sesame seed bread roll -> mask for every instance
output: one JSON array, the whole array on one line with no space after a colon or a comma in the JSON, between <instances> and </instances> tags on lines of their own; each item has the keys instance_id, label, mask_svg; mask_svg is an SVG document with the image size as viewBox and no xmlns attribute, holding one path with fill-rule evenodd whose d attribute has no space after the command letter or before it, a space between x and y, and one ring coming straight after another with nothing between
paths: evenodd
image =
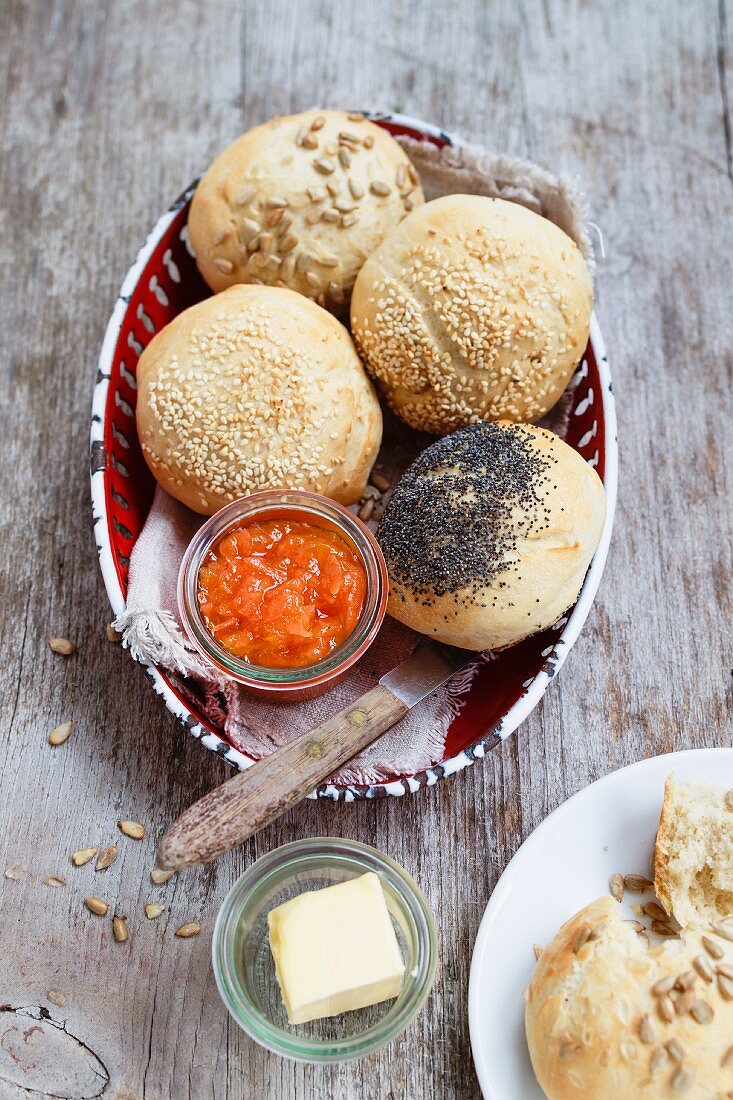
<instances>
[{"instance_id":1,"label":"sesame seed bread roll","mask_svg":"<svg viewBox=\"0 0 733 1100\"><path fill-rule=\"evenodd\" d=\"M188 222L190 240L202 276L215 292L237 283L260 283L290 287L338 313L347 310L353 284L364 261L393 227L424 199L415 168L390 133L359 116L331 110L312 110L296 115L276 118L245 133L219 154L203 177L192 199Z\"/></svg>"},{"instance_id":2,"label":"sesame seed bread roll","mask_svg":"<svg viewBox=\"0 0 733 1100\"><path fill-rule=\"evenodd\" d=\"M605 492L597 473L559 437L539 427L502 422L471 425L431 444L404 474L386 508L378 536L387 564L390 581L389 613L409 627L449 644L477 651L505 648L553 624L575 602L603 529L606 511Z\"/></svg>"},{"instance_id":3,"label":"sesame seed bread roll","mask_svg":"<svg viewBox=\"0 0 733 1100\"><path fill-rule=\"evenodd\" d=\"M525 1030L535 1075L548 1100L675 1100L710 1100L732 1096L733 1084L733 943L729 937L690 929L649 949L624 918L620 905L608 895L585 907L565 924L541 954L525 996Z\"/></svg>"},{"instance_id":4,"label":"sesame seed bread roll","mask_svg":"<svg viewBox=\"0 0 733 1100\"><path fill-rule=\"evenodd\" d=\"M152 339L138 362L137 428L145 459L162 488L198 513L211 514L230 501L255 491L272 488L300 488L318 492L346 505L360 499L381 441L382 421L380 406L346 329L332 315L304 297L288 290L254 286L237 286L187 309Z\"/></svg>"},{"instance_id":5,"label":"sesame seed bread roll","mask_svg":"<svg viewBox=\"0 0 733 1100\"><path fill-rule=\"evenodd\" d=\"M733 916L733 790L727 790L723 785L698 783L678 784L671 775L665 783L665 791L654 855L655 889L662 903L681 925L702 925L723 917Z\"/></svg>"},{"instance_id":6,"label":"sesame seed bread roll","mask_svg":"<svg viewBox=\"0 0 733 1100\"><path fill-rule=\"evenodd\" d=\"M556 225L519 204L475 195L448 195L416 208L382 243L359 272L351 303L352 333L368 367L395 412L414 428L441 435L478 420L536 421L558 401L586 347L593 301L591 277L577 245Z\"/></svg>"}]
</instances>

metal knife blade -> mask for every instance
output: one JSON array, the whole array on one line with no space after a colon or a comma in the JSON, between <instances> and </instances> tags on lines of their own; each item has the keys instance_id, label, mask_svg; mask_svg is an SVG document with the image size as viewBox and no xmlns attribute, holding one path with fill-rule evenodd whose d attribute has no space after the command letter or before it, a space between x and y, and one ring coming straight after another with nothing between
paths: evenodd
<instances>
[{"instance_id":1,"label":"metal knife blade","mask_svg":"<svg viewBox=\"0 0 733 1100\"><path fill-rule=\"evenodd\" d=\"M476 653L428 640L420 643L414 652L399 665L381 678L379 683L386 688L410 709L444 683L458 670L476 659Z\"/></svg>"}]
</instances>

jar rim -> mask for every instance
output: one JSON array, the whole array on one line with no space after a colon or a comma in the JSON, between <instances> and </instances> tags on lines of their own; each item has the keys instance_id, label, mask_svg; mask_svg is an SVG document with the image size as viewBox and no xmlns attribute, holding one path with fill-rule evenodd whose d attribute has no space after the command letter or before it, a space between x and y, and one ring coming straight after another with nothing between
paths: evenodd
<instances>
[{"instance_id":1,"label":"jar rim","mask_svg":"<svg viewBox=\"0 0 733 1100\"><path fill-rule=\"evenodd\" d=\"M259 1044L280 1055L299 1061L330 1063L343 1061L373 1052L401 1034L421 1009L432 987L437 965L438 939L433 914L424 895L414 880L400 864L375 848L357 841L334 837L310 837L283 845L258 858L231 887L217 916L212 941L212 962L217 987L226 1007L240 1026ZM375 871L399 904L401 918L408 922L414 942L414 958L407 961L403 986L390 1010L378 1021L363 1031L345 1038L318 1040L292 1033L273 1023L259 1010L247 993L239 976L234 955L234 941L239 920L250 905L255 911L260 900L287 875L317 869L319 862L335 862L361 873Z\"/></svg>"},{"instance_id":2,"label":"jar rim","mask_svg":"<svg viewBox=\"0 0 733 1100\"><path fill-rule=\"evenodd\" d=\"M244 685L287 693L326 684L352 666L373 642L385 616L388 590L387 568L381 549L372 532L348 509L326 497L304 490L265 490L233 501L208 518L195 534L185 552L179 569L177 590L179 611L185 633L198 653L218 671ZM329 654L310 664L294 668L269 668L252 664L230 653L210 633L200 612L197 596L198 573L207 553L231 528L275 512L319 519L340 533L359 556L367 574L367 592L358 624L345 640Z\"/></svg>"}]
</instances>

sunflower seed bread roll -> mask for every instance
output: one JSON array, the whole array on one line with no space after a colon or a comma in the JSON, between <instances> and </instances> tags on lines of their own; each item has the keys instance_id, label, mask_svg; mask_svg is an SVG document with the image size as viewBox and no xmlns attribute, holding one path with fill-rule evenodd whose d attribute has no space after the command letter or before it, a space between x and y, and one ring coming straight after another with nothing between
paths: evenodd
<instances>
[{"instance_id":1,"label":"sunflower seed bread roll","mask_svg":"<svg viewBox=\"0 0 733 1100\"><path fill-rule=\"evenodd\" d=\"M230 501L260 489L300 488L318 492L347 505L360 499L381 441L382 421L380 406L346 329L335 317L305 297L285 289L239 285L186 309L150 341L138 363L137 427L145 460L162 488L198 513L211 514Z\"/></svg>"},{"instance_id":2,"label":"sunflower seed bread roll","mask_svg":"<svg viewBox=\"0 0 733 1100\"><path fill-rule=\"evenodd\" d=\"M202 277L215 292L237 283L260 283L290 287L338 313L347 309L352 287L363 262L393 227L424 199L415 167L391 135L362 116L334 110L313 110L274 119L245 133L219 154L203 177L192 199L188 222L190 239Z\"/></svg>"},{"instance_id":3,"label":"sunflower seed bread roll","mask_svg":"<svg viewBox=\"0 0 733 1100\"><path fill-rule=\"evenodd\" d=\"M453 194L433 200L417 208L388 235L364 265L357 278L351 304L352 332L368 368L393 410L414 428L441 435L478 420L510 419L517 422L538 420L558 401L586 348L593 301L591 275L577 245L555 224L519 204L481 196Z\"/></svg>"},{"instance_id":4,"label":"sunflower seed bread roll","mask_svg":"<svg viewBox=\"0 0 733 1100\"><path fill-rule=\"evenodd\" d=\"M502 422L471 425L431 444L404 474L387 506L378 533L390 577L389 613L401 622L440 641L472 650L502 649L553 624L575 601L602 533L606 511L605 492L600 478L581 456L556 435L539 427Z\"/></svg>"},{"instance_id":5,"label":"sunflower seed bread roll","mask_svg":"<svg viewBox=\"0 0 733 1100\"><path fill-rule=\"evenodd\" d=\"M733 916L733 791L721 785L696 783L678 784L671 775L666 781L664 797L654 854L655 890L662 903L681 925L703 925L724 917Z\"/></svg>"},{"instance_id":6,"label":"sunflower seed bread roll","mask_svg":"<svg viewBox=\"0 0 733 1100\"><path fill-rule=\"evenodd\" d=\"M548 1100L677 1100L705 1100L730 1096L733 1091L733 924L724 928L724 933L689 929L655 947L646 948L616 902L608 895L585 907L565 924L541 954L525 995L525 1029L532 1063L538 1082Z\"/></svg>"}]
</instances>

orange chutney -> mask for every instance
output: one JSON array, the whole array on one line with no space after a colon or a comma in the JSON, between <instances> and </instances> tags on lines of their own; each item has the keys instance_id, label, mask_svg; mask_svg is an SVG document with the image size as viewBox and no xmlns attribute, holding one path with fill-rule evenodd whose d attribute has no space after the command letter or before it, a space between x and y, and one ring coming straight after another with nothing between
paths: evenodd
<instances>
[{"instance_id":1,"label":"orange chutney","mask_svg":"<svg viewBox=\"0 0 733 1100\"><path fill-rule=\"evenodd\" d=\"M270 519L249 523L227 533L208 553L198 574L198 602L206 627L221 646L235 656L257 666L273 668L300 668L323 658L341 645L357 626L364 605L367 587L366 569L358 553L337 531L294 519Z\"/></svg>"}]
</instances>

